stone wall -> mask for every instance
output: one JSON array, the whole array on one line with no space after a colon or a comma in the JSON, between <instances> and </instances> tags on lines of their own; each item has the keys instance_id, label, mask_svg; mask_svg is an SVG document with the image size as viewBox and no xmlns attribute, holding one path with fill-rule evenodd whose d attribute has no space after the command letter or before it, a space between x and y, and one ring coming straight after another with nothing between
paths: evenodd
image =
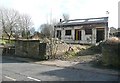
<instances>
[{"instance_id":1,"label":"stone wall","mask_svg":"<svg viewBox=\"0 0 120 83\"><path fill-rule=\"evenodd\" d=\"M2 52L3 50L0 46L0 56L2 56Z\"/></svg>"},{"instance_id":2,"label":"stone wall","mask_svg":"<svg viewBox=\"0 0 120 83\"><path fill-rule=\"evenodd\" d=\"M17 40L15 43L15 55L17 56L26 57L38 59L43 59L43 55L44 56L46 52L45 51L41 52L40 45L41 45L39 41L40 40ZM45 47L43 48L41 48L45 50L47 48Z\"/></svg>"}]
</instances>

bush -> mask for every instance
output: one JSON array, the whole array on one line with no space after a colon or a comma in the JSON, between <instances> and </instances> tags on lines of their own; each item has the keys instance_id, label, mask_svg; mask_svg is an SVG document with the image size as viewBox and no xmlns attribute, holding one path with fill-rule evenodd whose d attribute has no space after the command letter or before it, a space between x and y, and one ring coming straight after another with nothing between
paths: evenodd
<instances>
[{"instance_id":1,"label":"bush","mask_svg":"<svg viewBox=\"0 0 120 83\"><path fill-rule=\"evenodd\" d=\"M102 61L104 65L109 66L114 66L112 67L120 68L120 56L119 52L120 48L120 39L116 38L117 37L113 37L109 39L104 42L103 41L102 48Z\"/></svg>"}]
</instances>

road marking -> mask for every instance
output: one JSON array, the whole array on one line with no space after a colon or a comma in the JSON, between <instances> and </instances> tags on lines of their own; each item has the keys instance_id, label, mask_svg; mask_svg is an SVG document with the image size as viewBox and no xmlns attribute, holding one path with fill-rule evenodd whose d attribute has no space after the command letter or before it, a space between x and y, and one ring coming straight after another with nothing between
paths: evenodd
<instances>
[{"instance_id":1,"label":"road marking","mask_svg":"<svg viewBox=\"0 0 120 83\"><path fill-rule=\"evenodd\" d=\"M6 76L5 77L11 80L16 81L16 79Z\"/></svg>"},{"instance_id":2,"label":"road marking","mask_svg":"<svg viewBox=\"0 0 120 83\"><path fill-rule=\"evenodd\" d=\"M36 81L41 81L41 80L34 78L30 77L26 77L28 78Z\"/></svg>"}]
</instances>

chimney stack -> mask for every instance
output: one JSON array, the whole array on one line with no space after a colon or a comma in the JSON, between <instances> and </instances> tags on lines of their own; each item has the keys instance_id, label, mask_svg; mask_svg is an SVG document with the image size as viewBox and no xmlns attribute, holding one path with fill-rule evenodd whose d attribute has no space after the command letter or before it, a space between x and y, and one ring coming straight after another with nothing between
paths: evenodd
<instances>
[{"instance_id":1,"label":"chimney stack","mask_svg":"<svg viewBox=\"0 0 120 83\"><path fill-rule=\"evenodd\" d=\"M62 22L62 19L60 19L60 22Z\"/></svg>"}]
</instances>

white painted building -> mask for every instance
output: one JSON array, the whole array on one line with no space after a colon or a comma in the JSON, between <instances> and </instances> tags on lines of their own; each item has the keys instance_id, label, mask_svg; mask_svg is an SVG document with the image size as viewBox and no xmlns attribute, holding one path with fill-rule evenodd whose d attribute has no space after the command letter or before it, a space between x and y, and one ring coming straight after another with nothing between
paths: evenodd
<instances>
[{"instance_id":1,"label":"white painted building","mask_svg":"<svg viewBox=\"0 0 120 83\"><path fill-rule=\"evenodd\" d=\"M65 41L67 43L75 43L90 44L97 44L95 43L99 42L103 40L106 40L108 37L108 17L103 17L99 18L95 18L81 19L77 19L65 21L60 21L57 25L53 26L55 27L55 38L58 38Z\"/></svg>"}]
</instances>

